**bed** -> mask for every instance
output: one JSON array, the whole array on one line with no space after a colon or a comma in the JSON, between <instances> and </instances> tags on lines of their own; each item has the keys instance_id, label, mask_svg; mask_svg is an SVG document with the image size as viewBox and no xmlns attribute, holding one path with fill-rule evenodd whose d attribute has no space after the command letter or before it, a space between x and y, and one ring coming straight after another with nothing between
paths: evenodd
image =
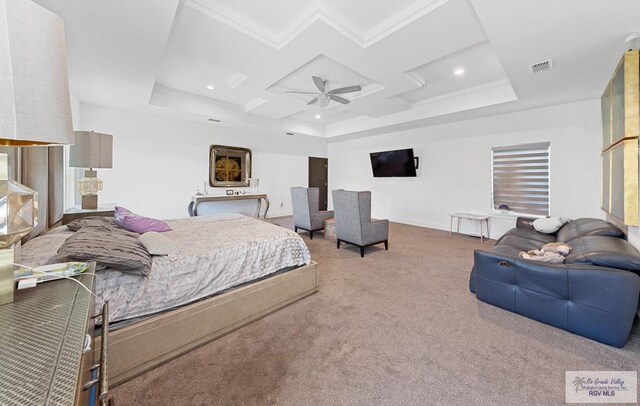
<instances>
[{"instance_id":1,"label":"bed","mask_svg":"<svg viewBox=\"0 0 640 406\"><path fill-rule=\"evenodd\" d=\"M179 249L175 256L154 256L146 278L142 273L109 269L98 271L99 280L96 285L96 295L110 303L109 320L118 328L109 334L109 382L116 385L203 344L316 292L318 288L317 265L311 261L309 251L301 238L293 231L259 220L237 214L218 214L216 215L166 221L173 229L163 234L176 243ZM58 261L57 250L73 232L64 227L59 227L26 243L20 250L18 256L20 263L27 265L40 265ZM98 341L93 348L100 348Z\"/></svg>"}]
</instances>

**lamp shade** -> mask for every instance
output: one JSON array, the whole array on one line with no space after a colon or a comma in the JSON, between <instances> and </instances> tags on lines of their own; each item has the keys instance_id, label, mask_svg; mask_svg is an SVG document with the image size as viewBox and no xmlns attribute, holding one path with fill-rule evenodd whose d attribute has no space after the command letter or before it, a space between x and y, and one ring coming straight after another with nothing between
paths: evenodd
<instances>
[{"instance_id":1,"label":"lamp shade","mask_svg":"<svg viewBox=\"0 0 640 406\"><path fill-rule=\"evenodd\" d=\"M0 145L26 146L30 145L69 144L73 143L73 135L66 55L64 28L62 19L41 6L29 0L0 0Z\"/></svg>"},{"instance_id":2,"label":"lamp shade","mask_svg":"<svg viewBox=\"0 0 640 406\"><path fill-rule=\"evenodd\" d=\"M69 166L83 168L112 168L112 157L113 137L112 135L86 131L75 131L75 144L70 147L70 159Z\"/></svg>"}]
</instances>

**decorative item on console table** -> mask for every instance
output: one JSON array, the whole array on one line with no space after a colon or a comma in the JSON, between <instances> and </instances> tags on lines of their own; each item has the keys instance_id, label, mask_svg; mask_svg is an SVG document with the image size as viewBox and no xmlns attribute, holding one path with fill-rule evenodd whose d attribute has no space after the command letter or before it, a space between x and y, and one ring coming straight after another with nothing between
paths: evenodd
<instances>
[{"instance_id":1,"label":"decorative item on console table","mask_svg":"<svg viewBox=\"0 0 640 406\"><path fill-rule=\"evenodd\" d=\"M257 194L259 191L259 178L250 178L249 181L250 193L255 194Z\"/></svg>"}]
</instances>

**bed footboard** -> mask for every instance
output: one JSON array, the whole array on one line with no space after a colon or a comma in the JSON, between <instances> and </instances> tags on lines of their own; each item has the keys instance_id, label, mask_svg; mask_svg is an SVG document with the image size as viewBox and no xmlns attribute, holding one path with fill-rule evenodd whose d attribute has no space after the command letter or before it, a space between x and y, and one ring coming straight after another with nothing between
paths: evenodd
<instances>
[{"instance_id":1,"label":"bed footboard","mask_svg":"<svg viewBox=\"0 0 640 406\"><path fill-rule=\"evenodd\" d=\"M108 373L111 387L117 385L185 353L250 323L316 292L318 287L317 263L313 262L311 264L258 281L193 304L185 306L109 333L109 358ZM100 339L96 338L97 343L94 348L100 349Z\"/></svg>"}]
</instances>

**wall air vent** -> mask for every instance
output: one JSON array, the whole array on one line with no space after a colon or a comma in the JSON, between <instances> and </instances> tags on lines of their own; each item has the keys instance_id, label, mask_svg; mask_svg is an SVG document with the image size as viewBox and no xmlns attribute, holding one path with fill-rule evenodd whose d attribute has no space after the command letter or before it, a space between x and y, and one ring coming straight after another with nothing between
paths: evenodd
<instances>
[{"instance_id":1,"label":"wall air vent","mask_svg":"<svg viewBox=\"0 0 640 406\"><path fill-rule=\"evenodd\" d=\"M553 62L552 58L547 60L543 61L529 65L530 69L533 73L537 73L550 70L553 68Z\"/></svg>"}]
</instances>

